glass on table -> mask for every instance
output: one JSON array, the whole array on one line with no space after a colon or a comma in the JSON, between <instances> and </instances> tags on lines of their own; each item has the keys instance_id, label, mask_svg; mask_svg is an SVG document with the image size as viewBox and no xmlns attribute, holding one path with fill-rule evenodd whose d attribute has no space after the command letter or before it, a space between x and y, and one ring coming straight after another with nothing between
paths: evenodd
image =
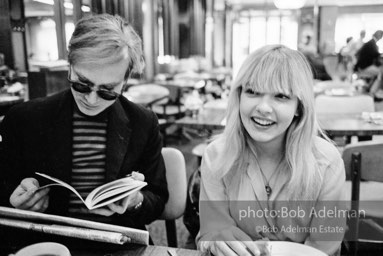
<instances>
[{"instance_id":1,"label":"glass on table","mask_svg":"<svg viewBox=\"0 0 383 256\"><path fill-rule=\"evenodd\" d=\"M187 115L192 116L190 117L196 118L199 112L203 105L203 102L197 90L193 90L192 93L188 94L185 95L184 105L186 109Z\"/></svg>"}]
</instances>

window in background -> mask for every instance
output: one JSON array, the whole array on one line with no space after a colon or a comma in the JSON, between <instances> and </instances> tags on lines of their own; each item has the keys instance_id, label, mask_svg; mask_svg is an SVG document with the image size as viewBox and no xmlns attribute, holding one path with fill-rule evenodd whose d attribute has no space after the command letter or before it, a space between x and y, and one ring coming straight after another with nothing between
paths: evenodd
<instances>
[{"instance_id":1,"label":"window in background","mask_svg":"<svg viewBox=\"0 0 383 256\"><path fill-rule=\"evenodd\" d=\"M232 52L233 74L235 75L240 67L241 64L248 54L267 44L283 44L293 49L297 49L298 27L298 20L297 11L291 10L283 10L257 11L254 10L250 11L243 11L239 12L238 17L233 24L233 45Z\"/></svg>"},{"instance_id":2,"label":"window in background","mask_svg":"<svg viewBox=\"0 0 383 256\"><path fill-rule=\"evenodd\" d=\"M354 40L358 40L360 31L364 29L366 32L366 37L364 38L364 42L368 41L372 38L372 34L377 30L382 30L383 16L379 13L356 13L354 14L346 14L340 15L337 19L335 29L335 51L339 52L340 48L346 44L346 38L352 36ZM381 40L376 44L378 44L380 53L383 53L383 40Z\"/></svg>"},{"instance_id":3,"label":"window in background","mask_svg":"<svg viewBox=\"0 0 383 256\"><path fill-rule=\"evenodd\" d=\"M44 61L54 61L59 59L59 50L57 36L60 33L65 35L65 49L67 49L68 43L74 30L74 20L73 16L75 7L72 0L61 0L63 4L65 16L61 21L64 25L64 33L61 31L57 31L57 29L62 29L56 25L55 17L63 17L54 12L58 9L54 7L54 0L24 0L26 23L26 38L28 57L29 61L35 61L39 62ZM78 8L82 9L77 11L83 16L90 14L90 0L82 0ZM65 53L60 55L66 56Z\"/></svg>"}]
</instances>

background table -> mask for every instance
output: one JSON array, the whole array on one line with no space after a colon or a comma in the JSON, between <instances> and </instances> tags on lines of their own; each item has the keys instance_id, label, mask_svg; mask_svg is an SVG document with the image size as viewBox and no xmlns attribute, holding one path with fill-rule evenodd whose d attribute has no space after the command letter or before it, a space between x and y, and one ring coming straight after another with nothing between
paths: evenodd
<instances>
[{"instance_id":1,"label":"background table","mask_svg":"<svg viewBox=\"0 0 383 256\"><path fill-rule=\"evenodd\" d=\"M0 116L4 115L12 106L20 103L24 101L24 99L20 97L16 96L0 95Z\"/></svg>"},{"instance_id":2,"label":"background table","mask_svg":"<svg viewBox=\"0 0 383 256\"><path fill-rule=\"evenodd\" d=\"M187 116L180 119L176 120L176 124L183 127L187 127L197 129L208 129L210 130L223 129L225 125L225 109L202 109L204 110L200 111L196 117L193 117Z\"/></svg>"},{"instance_id":3,"label":"background table","mask_svg":"<svg viewBox=\"0 0 383 256\"><path fill-rule=\"evenodd\" d=\"M318 114L318 121L321 128L326 131L328 135L333 136L362 136L383 135L383 124L378 124L372 123L362 119L361 114Z\"/></svg>"}]
</instances>

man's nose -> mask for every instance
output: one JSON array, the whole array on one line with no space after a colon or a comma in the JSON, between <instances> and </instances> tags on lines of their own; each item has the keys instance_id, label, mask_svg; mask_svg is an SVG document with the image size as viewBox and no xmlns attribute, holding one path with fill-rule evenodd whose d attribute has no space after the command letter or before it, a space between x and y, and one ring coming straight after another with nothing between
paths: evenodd
<instances>
[{"instance_id":1,"label":"man's nose","mask_svg":"<svg viewBox=\"0 0 383 256\"><path fill-rule=\"evenodd\" d=\"M85 97L88 102L88 103L93 104L95 104L98 100L98 96L96 91L92 90L91 92L85 95Z\"/></svg>"}]
</instances>

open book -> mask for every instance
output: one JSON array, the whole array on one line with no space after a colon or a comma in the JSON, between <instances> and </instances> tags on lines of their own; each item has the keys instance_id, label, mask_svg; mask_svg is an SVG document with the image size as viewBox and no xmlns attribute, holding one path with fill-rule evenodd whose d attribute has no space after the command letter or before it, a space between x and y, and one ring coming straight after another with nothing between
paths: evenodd
<instances>
[{"instance_id":1,"label":"open book","mask_svg":"<svg viewBox=\"0 0 383 256\"><path fill-rule=\"evenodd\" d=\"M42 189L46 187L55 185L64 187L70 190L78 196L86 206L90 210L102 207L122 199L135 192L139 190L143 187L147 185L147 183L143 181L137 180L129 176L112 181L96 188L92 191L89 194L84 200L78 192L69 184L58 179L45 174L36 172L36 174L55 182L44 186L38 189Z\"/></svg>"}]
</instances>

